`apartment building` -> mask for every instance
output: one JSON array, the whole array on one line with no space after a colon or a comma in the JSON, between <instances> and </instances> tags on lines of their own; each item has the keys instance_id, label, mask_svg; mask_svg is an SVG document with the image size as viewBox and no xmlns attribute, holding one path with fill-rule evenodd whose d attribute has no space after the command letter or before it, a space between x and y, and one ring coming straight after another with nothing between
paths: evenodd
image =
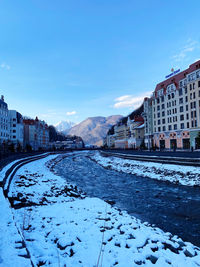
<instances>
[{"instance_id":1,"label":"apartment building","mask_svg":"<svg viewBox=\"0 0 200 267\"><path fill-rule=\"evenodd\" d=\"M6 102L5 104L4 97L2 94L0 101L0 144L1 144L9 140L9 132L8 119L9 121L8 106Z\"/></svg>"},{"instance_id":2,"label":"apartment building","mask_svg":"<svg viewBox=\"0 0 200 267\"><path fill-rule=\"evenodd\" d=\"M48 126L44 121L40 121L36 116L36 119L25 119L23 120L24 126L24 146L27 147L27 145L32 146L30 147L34 150L44 149L48 149L49 145L49 131Z\"/></svg>"},{"instance_id":3,"label":"apartment building","mask_svg":"<svg viewBox=\"0 0 200 267\"><path fill-rule=\"evenodd\" d=\"M120 123L114 127L115 136L114 143L115 148L121 148L125 149L128 148L128 142L129 132L129 128L128 128L126 123Z\"/></svg>"},{"instance_id":4,"label":"apartment building","mask_svg":"<svg viewBox=\"0 0 200 267\"><path fill-rule=\"evenodd\" d=\"M24 130L23 119L21 114L15 110L9 110L8 113L8 117L9 117L8 121L9 135L9 140L17 147L19 144L22 148L23 147L24 135Z\"/></svg>"},{"instance_id":5,"label":"apartment building","mask_svg":"<svg viewBox=\"0 0 200 267\"><path fill-rule=\"evenodd\" d=\"M132 120L128 117L127 125L129 128L128 148L132 148L135 149L139 148L144 140L144 120L142 116L137 116Z\"/></svg>"},{"instance_id":6,"label":"apartment building","mask_svg":"<svg viewBox=\"0 0 200 267\"><path fill-rule=\"evenodd\" d=\"M177 148L182 149L197 148L196 139L200 131L200 60L188 66L189 68L173 76L158 84L157 85L151 99L143 101L147 106L152 102L152 123L150 117L145 119L145 124L146 142L150 142L147 137L151 135L151 129L152 129L154 145L160 148L173 149ZM145 117L148 114L146 110Z\"/></svg>"},{"instance_id":7,"label":"apartment building","mask_svg":"<svg viewBox=\"0 0 200 267\"><path fill-rule=\"evenodd\" d=\"M152 98L150 98L146 97L145 99L144 97L144 112L142 114L144 121L144 139L145 147L149 149L153 146L153 117L152 110Z\"/></svg>"}]
</instances>

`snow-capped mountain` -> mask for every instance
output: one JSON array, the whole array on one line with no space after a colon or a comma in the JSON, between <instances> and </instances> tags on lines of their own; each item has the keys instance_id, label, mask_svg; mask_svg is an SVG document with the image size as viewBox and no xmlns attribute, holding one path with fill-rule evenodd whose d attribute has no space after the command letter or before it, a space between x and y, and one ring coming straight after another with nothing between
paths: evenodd
<instances>
[{"instance_id":1,"label":"snow-capped mountain","mask_svg":"<svg viewBox=\"0 0 200 267\"><path fill-rule=\"evenodd\" d=\"M66 134L75 124L76 123L69 121L62 121L58 123L55 125L55 126L57 130L57 131L61 132L65 132Z\"/></svg>"}]
</instances>

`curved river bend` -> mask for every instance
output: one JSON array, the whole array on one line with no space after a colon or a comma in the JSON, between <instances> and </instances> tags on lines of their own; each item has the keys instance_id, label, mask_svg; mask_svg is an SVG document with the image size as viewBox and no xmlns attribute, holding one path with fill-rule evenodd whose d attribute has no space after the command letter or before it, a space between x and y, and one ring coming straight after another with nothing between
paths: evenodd
<instances>
[{"instance_id":1,"label":"curved river bend","mask_svg":"<svg viewBox=\"0 0 200 267\"><path fill-rule=\"evenodd\" d=\"M172 184L168 182L165 182L124 173L120 173L112 170L105 169L88 158L86 153L69 156L56 165L55 169L59 176L63 177L69 182L75 184L91 197L97 197L102 199L115 201L115 206L121 210L125 210L131 215L155 225L165 231L179 236L185 241L189 241L198 246L200 246L200 188Z\"/></svg>"}]
</instances>

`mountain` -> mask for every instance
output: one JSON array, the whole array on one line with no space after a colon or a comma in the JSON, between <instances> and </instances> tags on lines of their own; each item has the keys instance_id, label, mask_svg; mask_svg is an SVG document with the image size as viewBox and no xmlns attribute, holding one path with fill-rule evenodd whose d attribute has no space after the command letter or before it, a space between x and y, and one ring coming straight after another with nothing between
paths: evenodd
<instances>
[{"instance_id":1,"label":"mountain","mask_svg":"<svg viewBox=\"0 0 200 267\"><path fill-rule=\"evenodd\" d=\"M58 130L56 131L63 132L67 133L69 130L70 129L75 125L75 123L70 121L62 121L58 123L55 125L55 128Z\"/></svg>"},{"instance_id":2,"label":"mountain","mask_svg":"<svg viewBox=\"0 0 200 267\"><path fill-rule=\"evenodd\" d=\"M116 124L118 120L123 117L120 115L112 115L114 116L104 117L100 117L102 116L96 117L90 117L78 124L72 127L66 134L80 136L86 144L98 145L98 146L102 145L103 138L106 136L107 132L112 125Z\"/></svg>"}]
</instances>

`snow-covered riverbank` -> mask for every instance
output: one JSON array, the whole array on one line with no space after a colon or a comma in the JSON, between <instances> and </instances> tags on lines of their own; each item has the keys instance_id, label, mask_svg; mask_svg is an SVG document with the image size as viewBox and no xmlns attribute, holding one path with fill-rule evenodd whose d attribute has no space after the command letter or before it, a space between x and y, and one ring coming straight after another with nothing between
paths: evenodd
<instances>
[{"instance_id":1,"label":"snow-covered riverbank","mask_svg":"<svg viewBox=\"0 0 200 267\"><path fill-rule=\"evenodd\" d=\"M123 159L115 157L104 157L97 151L96 154L90 157L103 167L112 169L117 171L122 172L133 174L140 176L147 177L158 180L169 181L173 183L185 185L190 186L200 186L200 168L198 167L186 166L167 164L156 163L154 162L139 161Z\"/></svg>"},{"instance_id":2,"label":"snow-covered riverbank","mask_svg":"<svg viewBox=\"0 0 200 267\"><path fill-rule=\"evenodd\" d=\"M10 266L9 255L13 255L14 266L29 266L30 260L19 256L20 254L19 249L15 247L20 236L17 232L14 223L15 222L24 240L31 257L33 263L37 266L92 266L163 266L200 266L200 249L187 242L184 242L179 238L163 231L157 228L152 227L146 223L142 223L134 217L129 216L126 212L122 212L115 209L107 203L97 198L88 198L74 185L67 184L66 181L53 173L53 164L60 159L55 156L50 156L47 158L24 165L15 176L15 182L12 184L9 195L13 206L14 222L7 202L1 194L1 203L4 209L0 211L0 217L1 227L0 240L6 240L6 236L9 236L9 243L15 245L8 249L6 244L0 243L0 266ZM8 209L8 217L3 220L1 214ZM16 230L16 236L12 233ZM21 262L26 260L26 264ZM26 251L22 252L26 255Z\"/></svg>"}]
</instances>

